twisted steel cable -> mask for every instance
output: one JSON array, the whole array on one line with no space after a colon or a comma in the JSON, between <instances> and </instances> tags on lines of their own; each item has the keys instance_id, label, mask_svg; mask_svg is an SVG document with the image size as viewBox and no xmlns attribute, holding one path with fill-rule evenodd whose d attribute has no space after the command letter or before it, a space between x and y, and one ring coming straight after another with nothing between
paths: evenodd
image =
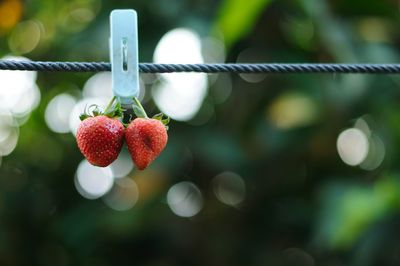
<instances>
[{"instance_id":1,"label":"twisted steel cable","mask_svg":"<svg viewBox=\"0 0 400 266\"><path fill-rule=\"evenodd\" d=\"M400 64L279 64L275 63L259 64L169 64L139 63L139 71L143 73L163 73L186 72L209 73L272 73L276 74L303 73L342 73L379 74L400 74ZM37 71L82 72L90 72L111 71L111 64L106 62L52 62L30 61L0 60L0 70L16 70Z\"/></svg>"}]
</instances>

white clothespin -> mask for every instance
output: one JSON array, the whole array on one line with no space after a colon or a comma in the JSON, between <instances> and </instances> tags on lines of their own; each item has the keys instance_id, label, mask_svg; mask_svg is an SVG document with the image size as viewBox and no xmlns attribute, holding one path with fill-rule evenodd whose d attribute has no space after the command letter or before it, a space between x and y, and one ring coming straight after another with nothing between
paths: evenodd
<instances>
[{"instance_id":1,"label":"white clothespin","mask_svg":"<svg viewBox=\"0 0 400 266\"><path fill-rule=\"evenodd\" d=\"M110 30L111 34L110 39L110 57L112 68L112 89L114 94L124 107L130 107L133 102L133 97L138 97L139 93L139 76L138 53L137 15L136 11L129 9L125 10L112 10L110 17Z\"/></svg>"}]
</instances>

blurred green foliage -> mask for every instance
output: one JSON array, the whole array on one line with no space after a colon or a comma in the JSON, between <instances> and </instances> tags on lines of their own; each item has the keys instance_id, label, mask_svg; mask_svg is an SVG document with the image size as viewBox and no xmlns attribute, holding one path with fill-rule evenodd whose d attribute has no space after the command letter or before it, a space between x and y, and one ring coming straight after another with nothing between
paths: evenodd
<instances>
[{"instance_id":1,"label":"blurred green foliage","mask_svg":"<svg viewBox=\"0 0 400 266\"><path fill-rule=\"evenodd\" d=\"M226 46L230 47L233 44L251 31L253 25L257 20L261 13L271 1L269 0L254 0L246 1L235 0L231 1L224 1L220 9L220 13L215 23L215 31L218 32L220 31L224 39Z\"/></svg>"},{"instance_id":2,"label":"blurred green foliage","mask_svg":"<svg viewBox=\"0 0 400 266\"><path fill-rule=\"evenodd\" d=\"M0 265L277 265L400 265L400 199L399 152L400 138L399 77L370 75L272 75L264 76L228 75L210 76L208 93L198 114L188 122L171 121L168 147L150 169L140 172L134 170L128 176L137 183L140 198L133 208L119 212L108 207L102 199L87 200L77 192L74 182L75 171L82 159L72 134L58 134L49 130L44 118L47 105L57 95L64 92L79 99L83 86L92 74L64 73L38 73L37 83L41 93L41 102L20 127L18 143L14 151L0 160ZM140 62L151 62L155 47L163 34L176 27L186 27L198 33L203 38L222 38L226 46L226 61L304 62L397 63L400 55L399 7L397 1L295 0L272 1L264 0L187 1L179 0L118 1L80 0L38 1L0 0L0 55L23 55L33 60L108 61L108 16L113 8L135 8L139 14ZM203 201L202 211L190 218L179 217L172 212L167 203L167 194L171 186L182 181L191 181L201 190ZM383 150L384 158L369 158L369 163L345 164L347 156L358 156L354 142L345 142L343 148L346 153L338 155L338 137L346 128L354 128L363 133L371 144L369 152ZM226 205L240 190L235 183L226 189L228 199L222 198L214 184L215 177L228 171L242 177L246 186L244 202L234 206ZM145 94L145 106L149 113L156 113L158 109L152 99L152 93ZM7 90L9 85L0 80L0 90ZM149 93L153 86L149 83L144 86Z\"/></svg>"}]
</instances>

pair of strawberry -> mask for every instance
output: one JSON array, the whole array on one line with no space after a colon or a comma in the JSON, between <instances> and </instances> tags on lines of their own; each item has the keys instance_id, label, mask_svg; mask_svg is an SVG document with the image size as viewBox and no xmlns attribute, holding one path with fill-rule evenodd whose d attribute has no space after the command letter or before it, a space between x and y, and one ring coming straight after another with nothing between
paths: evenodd
<instances>
[{"instance_id":1,"label":"pair of strawberry","mask_svg":"<svg viewBox=\"0 0 400 266\"><path fill-rule=\"evenodd\" d=\"M77 132L77 143L79 148L82 153L91 164L101 167L106 167L116 160L121 150L125 138L132 159L138 169L143 170L160 154L165 147L168 139L167 133L169 118L163 120L163 114L159 114L150 119L139 102L135 97L133 107L136 118L125 126L120 120L123 115L123 111L119 102L114 105L115 96L103 112L95 105L90 106L89 109L94 107L90 116L87 111L79 117L82 121Z\"/></svg>"}]
</instances>

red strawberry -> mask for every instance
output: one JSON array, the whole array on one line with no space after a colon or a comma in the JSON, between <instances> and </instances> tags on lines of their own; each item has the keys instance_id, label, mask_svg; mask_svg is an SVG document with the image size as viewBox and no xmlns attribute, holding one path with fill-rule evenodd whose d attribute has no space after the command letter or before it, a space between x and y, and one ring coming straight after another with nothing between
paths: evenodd
<instances>
[{"instance_id":1,"label":"red strawberry","mask_svg":"<svg viewBox=\"0 0 400 266\"><path fill-rule=\"evenodd\" d=\"M118 119L109 117L102 115L93 117L89 117L82 121L77 132L77 143L79 148L82 153L90 163L96 166L105 167L107 166L117 159L118 155L122 148L124 136L124 127Z\"/></svg>"},{"instance_id":2,"label":"red strawberry","mask_svg":"<svg viewBox=\"0 0 400 266\"><path fill-rule=\"evenodd\" d=\"M105 167L107 166L117 159L118 155L121 150L123 144L125 129L122 123L117 119L122 116L122 111L121 104L118 102L114 105L116 98L114 96L104 111L105 112L100 111L97 105L92 105L88 108L94 107L95 108L91 111L92 115L89 115L88 109L80 116L81 122L78 129L76 138L79 149L90 163L96 166Z\"/></svg>"},{"instance_id":3,"label":"red strawberry","mask_svg":"<svg viewBox=\"0 0 400 266\"><path fill-rule=\"evenodd\" d=\"M133 161L139 170L143 170L160 154L165 147L167 143L168 137L167 133L167 129L163 122L157 119L151 118L136 118L129 125L126 130L125 137L129 152Z\"/></svg>"}]
</instances>

